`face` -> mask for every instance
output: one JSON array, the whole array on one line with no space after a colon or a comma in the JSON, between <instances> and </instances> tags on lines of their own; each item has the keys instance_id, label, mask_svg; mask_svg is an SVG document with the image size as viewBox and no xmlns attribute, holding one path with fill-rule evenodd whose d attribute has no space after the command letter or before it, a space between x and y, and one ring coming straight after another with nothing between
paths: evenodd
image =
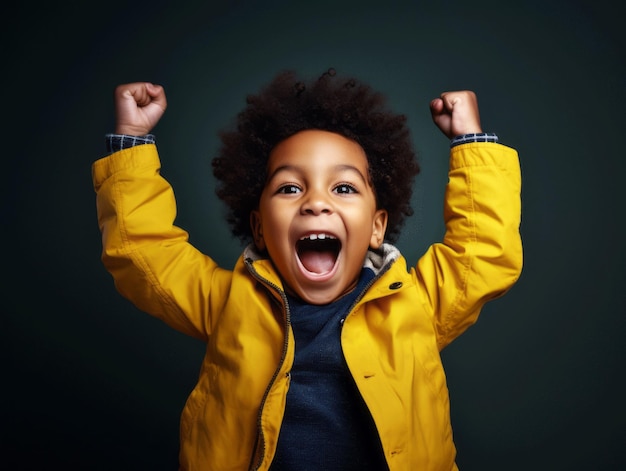
<instances>
[{"instance_id":1,"label":"face","mask_svg":"<svg viewBox=\"0 0 626 471\"><path fill-rule=\"evenodd\" d=\"M327 304L337 299L354 288L369 247L377 248L383 243L387 220L387 211L377 209L374 190L369 181L368 164L364 151L357 143L338 134L317 130L307 130L298 133L279 143L272 151L268 163L268 178L260 199L259 208L251 214L251 224L257 248L266 250L290 291L310 304Z\"/></svg>"}]
</instances>

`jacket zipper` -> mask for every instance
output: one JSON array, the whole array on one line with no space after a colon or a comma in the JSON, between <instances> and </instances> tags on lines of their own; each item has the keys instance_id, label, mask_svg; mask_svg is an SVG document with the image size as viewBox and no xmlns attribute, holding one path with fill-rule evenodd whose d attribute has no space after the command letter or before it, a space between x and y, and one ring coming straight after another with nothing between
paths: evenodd
<instances>
[{"instance_id":1,"label":"jacket zipper","mask_svg":"<svg viewBox=\"0 0 626 471\"><path fill-rule=\"evenodd\" d=\"M253 277L276 291L281 297L283 304L283 309L285 313L284 324L284 340L280 360L276 369L263 395L257 418L257 431L258 435L252 455L251 462L249 468L251 470L258 470L264 458L266 450L265 445L265 441L262 426L262 416L267 398L278 376L286 357L288 346L290 319L290 311L286 295L280 287L261 276L252 265L252 259L248 258L245 263ZM260 442L263 448L259 451L259 458L255 464L254 462Z\"/></svg>"}]
</instances>

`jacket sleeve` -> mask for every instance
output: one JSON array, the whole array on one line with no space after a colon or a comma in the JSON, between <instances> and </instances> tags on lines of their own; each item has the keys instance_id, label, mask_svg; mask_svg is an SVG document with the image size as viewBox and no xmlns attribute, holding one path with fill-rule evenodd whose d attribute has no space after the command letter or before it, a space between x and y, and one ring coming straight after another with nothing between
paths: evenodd
<instances>
[{"instance_id":1,"label":"jacket sleeve","mask_svg":"<svg viewBox=\"0 0 626 471\"><path fill-rule=\"evenodd\" d=\"M161 319L174 328L188 335L205 340L211 331L211 312L217 312L221 297L210 295L227 288L232 272L220 269L212 259L202 254L188 242L188 233L174 225L176 206L173 190L167 181L160 176L160 163L155 144L146 144L123 150L94 162L92 168L99 227L102 234L102 261L113 277L117 290L138 308Z\"/></svg>"},{"instance_id":2,"label":"jacket sleeve","mask_svg":"<svg viewBox=\"0 0 626 471\"><path fill-rule=\"evenodd\" d=\"M521 217L521 175L518 156L515 150L499 144L487 143L472 143L451 148L449 180L446 190L444 208L446 231L442 242L434 244L418 262L415 274L421 290L425 295L424 304L432 316L440 351L476 321L481 309L486 302L504 294L520 277L522 266L522 247L519 229Z\"/></svg>"}]
</instances>

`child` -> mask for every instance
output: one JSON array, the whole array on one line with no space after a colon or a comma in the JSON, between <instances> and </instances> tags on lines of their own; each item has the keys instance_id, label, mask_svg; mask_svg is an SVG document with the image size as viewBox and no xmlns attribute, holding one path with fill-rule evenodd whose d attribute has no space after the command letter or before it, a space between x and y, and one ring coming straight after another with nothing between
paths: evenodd
<instances>
[{"instance_id":1,"label":"child","mask_svg":"<svg viewBox=\"0 0 626 471\"><path fill-rule=\"evenodd\" d=\"M220 185L216 193L228 206L232 233L248 245L232 270L224 269L189 244L186 232L173 225L176 209L172 188L160 175L160 162L151 132L167 106L163 88L149 83L122 84L116 88L116 134L107 136L110 155L93 163L99 223L103 238L103 262L113 276L118 290L138 307L181 331L206 342L206 352L197 384L188 399L181 417L180 469L189 470L452 470L457 469L449 412L449 397L439 352L474 322L486 302L506 292L520 276L522 257L520 234L520 170L516 151L497 143L497 136L482 132L475 94L469 91L448 92L430 102L433 121L452 142L444 215L447 229L442 243L433 244L411 269L393 244L410 209L411 186L418 169L404 116L388 112L382 95L353 79L339 79L332 69L318 79L303 83L291 72L279 74L263 91L249 97L235 128L221 134L223 145L212 166Z\"/></svg>"}]
</instances>

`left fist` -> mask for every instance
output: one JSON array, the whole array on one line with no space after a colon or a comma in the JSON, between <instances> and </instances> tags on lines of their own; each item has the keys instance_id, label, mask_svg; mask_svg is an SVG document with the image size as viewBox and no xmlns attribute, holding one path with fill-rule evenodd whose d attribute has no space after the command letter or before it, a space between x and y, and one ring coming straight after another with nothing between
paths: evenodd
<instances>
[{"instance_id":1,"label":"left fist","mask_svg":"<svg viewBox=\"0 0 626 471\"><path fill-rule=\"evenodd\" d=\"M466 90L467 91L454 91L442 93L439 98L433 99L430 104L431 115L434 122L446 136L450 139L460 135L474 133L482 133L479 114L477 98L475 92Z\"/></svg>"}]
</instances>

